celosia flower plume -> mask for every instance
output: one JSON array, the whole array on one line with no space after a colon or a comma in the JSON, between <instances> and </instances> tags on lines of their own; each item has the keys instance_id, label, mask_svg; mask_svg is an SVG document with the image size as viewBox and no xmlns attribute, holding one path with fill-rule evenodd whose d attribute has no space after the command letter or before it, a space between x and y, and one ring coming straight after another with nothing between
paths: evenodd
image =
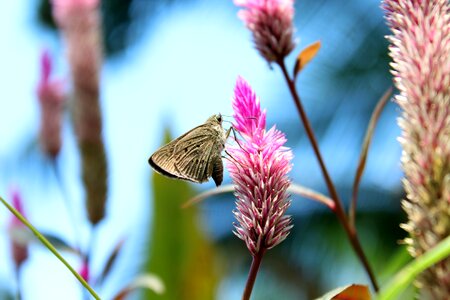
<instances>
[{"instance_id":1,"label":"celosia flower plume","mask_svg":"<svg viewBox=\"0 0 450 300\"><path fill-rule=\"evenodd\" d=\"M28 247L22 236L24 230L27 230L26 226L18 219L14 216L11 216L11 219L9 221L8 228L11 238L10 247L16 269L17 271L23 263L28 257ZM22 199L20 194L17 189L12 189L12 205L18 212L24 216L26 216L24 211Z\"/></svg>"},{"instance_id":2,"label":"celosia flower plume","mask_svg":"<svg viewBox=\"0 0 450 300\"><path fill-rule=\"evenodd\" d=\"M87 282L91 281L90 280L90 270L89 263L87 259L83 259L82 264L78 272L83 279Z\"/></svg>"},{"instance_id":3,"label":"celosia flower plume","mask_svg":"<svg viewBox=\"0 0 450 300\"><path fill-rule=\"evenodd\" d=\"M61 132L64 98L62 87L62 82L58 81L51 81L50 78L52 70L52 64L51 57L48 51L44 51L41 56L41 71L40 80L38 84L37 91L41 111L40 132L40 140L43 151L51 157L55 157L59 153L61 146Z\"/></svg>"},{"instance_id":4,"label":"celosia flower plume","mask_svg":"<svg viewBox=\"0 0 450 300\"><path fill-rule=\"evenodd\" d=\"M291 169L292 152L284 145L286 141L284 134L273 127L266 132L266 112L261 110L259 100L247 82L239 76L235 87L233 103L234 117L235 121L233 125L243 138L236 145L228 146L227 150L231 156L227 166L235 186L236 208L234 213L238 222L235 226L235 234L244 241L252 255L256 255L262 251L272 248L284 240L292 227L290 217L284 214L290 204L287 188L290 184L287 174Z\"/></svg>"},{"instance_id":5,"label":"celosia flower plume","mask_svg":"<svg viewBox=\"0 0 450 300\"><path fill-rule=\"evenodd\" d=\"M102 122L100 105L99 101L100 95L99 81L102 58L101 20L99 8L100 0L53 0L53 15L64 37L68 60L70 65L74 91L73 120L78 143L81 152L83 180L86 191L86 201L89 220L95 225L104 217L107 189L107 167L102 136Z\"/></svg>"},{"instance_id":6,"label":"celosia flower plume","mask_svg":"<svg viewBox=\"0 0 450 300\"><path fill-rule=\"evenodd\" d=\"M235 5L245 8L239 11L238 15L252 32L254 44L256 48L260 53L269 63L281 60L291 52L295 46L293 39L293 14L294 16L293 0L234 0Z\"/></svg>"},{"instance_id":7,"label":"celosia flower plume","mask_svg":"<svg viewBox=\"0 0 450 300\"><path fill-rule=\"evenodd\" d=\"M401 143L403 148L402 163L405 175L404 185L406 192L406 199L401 203L408 216L408 223L402 226L411 234L406 241L410 252L414 257L418 257L433 247L450 234L450 6L448 0L412 1L385 0L383 5L388 23L393 33L389 38L391 43L390 52L394 62L392 65L395 83L400 92L395 99L403 111L399 123L402 129ZM421 290L421 299L449 299L450 291L450 258L447 258L420 274L418 284Z\"/></svg>"}]
</instances>

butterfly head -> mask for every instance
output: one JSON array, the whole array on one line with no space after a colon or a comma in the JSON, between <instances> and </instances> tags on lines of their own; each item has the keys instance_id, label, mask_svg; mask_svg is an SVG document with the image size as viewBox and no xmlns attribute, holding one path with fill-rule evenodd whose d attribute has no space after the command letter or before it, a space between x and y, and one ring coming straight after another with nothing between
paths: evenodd
<instances>
[{"instance_id":1,"label":"butterfly head","mask_svg":"<svg viewBox=\"0 0 450 300\"><path fill-rule=\"evenodd\" d=\"M219 123L221 125L223 120L222 116L219 112L219 114L212 115L212 116L208 118L207 123L209 122L214 123Z\"/></svg>"}]
</instances>

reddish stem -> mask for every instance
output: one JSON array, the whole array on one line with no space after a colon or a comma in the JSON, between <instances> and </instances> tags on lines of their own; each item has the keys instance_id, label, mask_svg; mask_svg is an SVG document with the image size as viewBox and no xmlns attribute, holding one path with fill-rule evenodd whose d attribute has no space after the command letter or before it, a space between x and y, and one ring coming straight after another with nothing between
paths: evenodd
<instances>
[{"instance_id":1,"label":"reddish stem","mask_svg":"<svg viewBox=\"0 0 450 300\"><path fill-rule=\"evenodd\" d=\"M264 255L265 249L263 249L253 256L253 258L247 281L244 292L242 298L242 300L249 300L251 295L256 278L259 268L260 267L263 255Z\"/></svg>"},{"instance_id":2,"label":"reddish stem","mask_svg":"<svg viewBox=\"0 0 450 300\"><path fill-rule=\"evenodd\" d=\"M323 160L320 150L311 125L304 109L302 105L301 100L297 92L294 82L290 77L285 66L284 59L277 62L281 69L290 91L304 127L318 161L330 195L336 205L333 211L344 228L345 231L353 248L363 265L371 281L373 287L375 291L378 291L378 284L359 241L355 227L350 225L344 211L343 206Z\"/></svg>"}]
</instances>

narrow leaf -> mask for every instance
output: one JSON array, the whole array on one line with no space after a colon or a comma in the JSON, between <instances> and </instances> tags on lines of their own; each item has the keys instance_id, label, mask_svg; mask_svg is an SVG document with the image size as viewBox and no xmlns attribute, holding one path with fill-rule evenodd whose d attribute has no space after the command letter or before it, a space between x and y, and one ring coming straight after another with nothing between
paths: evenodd
<instances>
[{"instance_id":1,"label":"narrow leaf","mask_svg":"<svg viewBox=\"0 0 450 300\"><path fill-rule=\"evenodd\" d=\"M296 184L291 184L288 188L288 192L292 194L296 194L302 197L319 202L327 206L334 211L335 206L334 201L330 198L316 191L300 185ZM193 197L186 202L182 204L181 208L187 208L193 205L201 202L210 197L221 194L234 192L234 186L230 184L231 185L223 185L219 187L211 189L201 193L194 197Z\"/></svg>"},{"instance_id":2,"label":"narrow leaf","mask_svg":"<svg viewBox=\"0 0 450 300\"><path fill-rule=\"evenodd\" d=\"M317 41L313 43L304 48L297 57L293 72L294 80L294 82L296 78L299 73L305 66L307 64L315 57L321 46L321 41Z\"/></svg>"},{"instance_id":3,"label":"narrow leaf","mask_svg":"<svg viewBox=\"0 0 450 300\"><path fill-rule=\"evenodd\" d=\"M369 300L371 299L368 287L365 285L353 284L347 286L341 287L329 292L325 295L320 298L315 299L317 300Z\"/></svg>"},{"instance_id":4,"label":"narrow leaf","mask_svg":"<svg viewBox=\"0 0 450 300\"><path fill-rule=\"evenodd\" d=\"M165 290L165 286L161 279L155 275L151 274L142 274L137 277L121 291L112 299L115 300L124 300L132 292L138 289L143 288L147 289L153 292L158 295L164 294Z\"/></svg>"},{"instance_id":5,"label":"narrow leaf","mask_svg":"<svg viewBox=\"0 0 450 300\"><path fill-rule=\"evenodd\" d=\"M24 216L5 200L0 196L0 202L17 218L26 226L27 226L45 247L58 259L63 263L66 267L78 280L90 293L95 299L101 299L97 294L92 288L75 270L62 256L50 242L30 223Z\"/></svg>"},{"instance_id":6,"label":"narrow leaf","mask_svg":"<svg viewBox=\"0 0 450 300\"><path fill-rule=\"evenodd\" d=\"M166 286L166 293L158 296L147 291L139 294L141 299L156 299L160 300L167 299L213 299L216 294L216 288L219 282L219 276L216 253L212 243L206 236L198 208L194 206L187 211L180 208L181 204L194 195L193 185L185 181L171 179L154 172L151 184L153 192L152 224L147 227L153 229L148 234L149 248L144 252L148 253L145 258L143 273L150 273L158 275ZM170 140L167 133L166 140Z\"/></svg>"},{"instance_id":7,"label":"narrow leaf","mask_svg":"<svg viewBox=\"0 0 450 300\"><path fill-rule=\"evenodd\" d=\"M104 268L99 278L98 277L99 282L103 281L105 278L109 273L117 257L121 250L124 243L124 240L120 240L114 248L106 263Z\"/></svg>"},{"instance_id":8,"label":"narrow leaf","mask_svg":"<svg viewBox=\"0 0 450 300\"><path fill-rule=\"evenodd\" d=\"M204 200L209 197L221 194L234 192L234 186L230 184L231 185L223 185L206 191L201 193L194 197L190 198L187 202L183 203L181 207L183 208L187 208Z\"/></svg>"},{"instance_id":9,"label":"narrow leaf","mask_svg":"<svg viewBox=\"0 0 450 300\"><path fill-rule=\"evenodd\" d=\"M351 202L349 210L349 216L350 222L354 227L355 218L355 214L357 202L357 198L359 185L362 175L364 171L369 149L377 122L387 102L390 98L393 90L391 86L383 95L378 102L371 116L363 143L356 172L353 185Z\"/></svg>"},{"instance_id":10,"label":"narrow leaf","mask_svg":"<svg viewBox=\"0 0 450 300\"><path fill-rule=\"evenodd\" d=\"M384 300L397 299L397 296L406 289L419 274L431 266L450 256L450 236L443 240L433 248L416 258L399 272L395 276L388 284L384 286L378 295L377 300Z\"/></svg>"},{"instance_id":11,"label":"narrow leaf","mask_svg":"<svg viewBox=\"0 0 450 300\"><path fill-rule=\"evenodd\" d=\"M51 243L52 243L54 247L62 251L68 251L77 254L79 254L79 250L78 250L73 247L67 242L60 237L57 236L53 234L43 233L41 232L46 239Z\"/></svg>"},{"instance_id":12,"label":"narrow leaf","mask_svg":"<svg viewBox=\"0 0 450 300\"><path fill-rule=\"evenodd\" d=\"M297 194L305 198L316 201L323 204L327 206L332 210L336 209L335 208L335 204L334 201L330 198L314 190L295 184L291 184L288 189L288 193L289 192L293 194Z\"/></svg>"}]
</instances>

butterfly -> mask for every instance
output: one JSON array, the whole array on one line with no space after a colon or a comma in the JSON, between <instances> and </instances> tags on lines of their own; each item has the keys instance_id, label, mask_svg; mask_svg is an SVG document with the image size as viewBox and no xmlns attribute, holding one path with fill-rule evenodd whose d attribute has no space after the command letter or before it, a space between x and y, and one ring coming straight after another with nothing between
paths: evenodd
<instances>
[{"instance_id":1,"label":"butterfly","mask_svg":"<svg viewBox=\"0 0 450 300\"><path fill-rule=\"evenodd\" d=\"M220 113L209 117L205 123L194 128L155 151L150 157L148 161L155 171L165 176L200 183L206 182L211 176L218 187L223 181L223 165L221 153L224 148L230 129L226 133L222 126L222 117Z\"/></svg>"}]
</instances>

